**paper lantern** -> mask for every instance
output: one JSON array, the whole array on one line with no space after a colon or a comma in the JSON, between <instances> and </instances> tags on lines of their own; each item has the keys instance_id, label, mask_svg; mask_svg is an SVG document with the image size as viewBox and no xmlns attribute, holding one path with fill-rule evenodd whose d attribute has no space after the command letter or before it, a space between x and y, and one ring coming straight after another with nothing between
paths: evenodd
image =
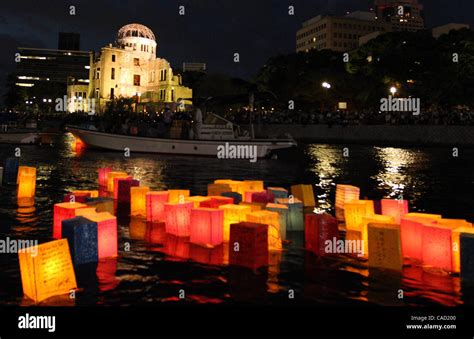
<instances>
[{"instance_id":1,"label":"paper lantern","mask_svg":"<svg viewBox=\"0 0 474 339\"><path fill-rule=\"evenodd\" d=\"M245 206L247 206L251 208L251 211L257 211L262 210L264 209L266 205L265 203L247 202L242 202L238 205Z\"/></svg>"},{"instance_id":2,"label":"paper lantern","mask_svg":"<svg viewBox=\"0 0 474 339\"><path fill-rule=\"evenodd\" d=\"M423 264L433 267L440 268L449 272L452 272L452 265L453 261L452 256L452 227L432 223L432 225L424 224L422 230L422 260Z\"/></svg>"},{"instance_id":3,"label":"paper lantern","mask_svg":"<svg viewBox=\"0 0 474 339\"><path fill-rule=\"evenodd\" d=\"M131 202L131 188L140 186L139 180L136 180L131 177L127 177L125 178L114 178L114 199L116 199L118 203L123 204L127 204Z\"/></svg>"},{"instance_id":4,"label":"paper lantern","mask_svg":"<svg viewBox=\"0 0 474 339\"><path fill-rule=\"evenodd\" d=\"M224 246L222 245L217 246L210 248L201 246L191 243L189 249L189 255L190 259L196 262L207 265L222 265L224 261Z\"/></svg>"},{"instance_id":5,"label":"paper lantern","mask_svg":"<svg viewBox=\"0 0 474 339\"><path fill-rule=\"evenodd\" d=\"M113 257L118 257L118 249L117 226L117 218L109 213L105 212L101 213L97 213L85 215L84 217L89 220L97 223L98 237L98 253L99 259Z\"/></svg>"},{"instance_id":6,"label":"paper lantern","mask_svg":"<svg viewBox=\"0 0 474 339\"><path fill-rule=\"evenodd\" d=\"M230 225L229 261L230 265L243 266L255 270L263 266L268 266L268 226L264 224L245 222Z\"/></svg>"},{"instance_id":7,"label":"paper lantern","mask_svg":"<svg viewBox=\"0 0 474 339\"><path fill-rule=\"evenodd\" d=\"M164 244L163 251L169 256L182 259L188 260L190 256L190 244L187 238L176 236L172 234L166 233L166 239Z\"/></svg>"},{"instance_id":8,"label":"paper lantern","mask_svg":"<svg viewBox=\"0 0 474 339\"><path fill-rule=\"evenodd\" d=\"M456 273L459 273L461 268L461 261L460 257L461 249L460 238L461 234L474 234L474 228L470 227L459 227L452 230L452 259L453 257L452 271Z\"/></svg>"},{"instance_id":9,"label":"paper lantern","mask_svg":"<svg viewBox=\"0 0 474 339\"><path fill-rule=\"evenodd\" d=\"M359 188L354 186L349 185L345 185L338 184L336 187L335 208L336 212L336 217L338 221L343 222L344 220L344 211L345 203L354 200L359 200L360 190Z\"/></svg>"},{"instance_id":10,"label":"paper lantern","mask_svg":"<svg viewBox=\"0 0 474 339\"><path fill-rule=\"evenodd\" d=\"M295 185L291 186L291 189L292 195L298 199L303 202L304 207L312 207L316 206L313 189L312 185L305 185L299 184L301 185Z\"/></svg>"},{"instance_id":11,"label":"paper lantern","mask_svg":"<svg viewBox=\"0 0 474 339\"><path fill-rule=\"evenodd\" d=\"M427 219L423 221L435 221L443 218L442 217L442 216L438 214L432 214L424 213L412 212L404 215L403 217L412 219L413 220L420 219L418 220L425 219Z\"/></svg>"},{"instance_id":12,"label":"paper lantern","mask_svg":"<svg viewBox=\"0 0 474 339\"><path fill-rule=\"evenodd\" d=\"M272 212L276 212L279 214L279 218L280 232L282 240L286 240L287 227L289 215L289 209L287 205L278 204L272 203L268 203L265 208L267 210Z\"/></svg>"},{"instance_id":13,"label":"paper lantern","mask_svg":"<svg viewBox=\"0 0 474 339\"><path fill-rule=\"evenodd\" d=\"M473 282L474 280L474 234L468 233L462 233L460 237L460 249L461 253L460 258L461 267L460 272L461 279L464 281L468 281Z\"/></svg>"},{"instance_id":14,"label":"paper lantern","mask_svg":"<svg viewBox=\"0 0 474 339\"><path fill-rule=\"evenodd\" d=\"M18 167L17 179L16 183L19 184L20 182L20 177L23 175L36 175L37 172L35 167L21 166Z\"/></svg>"},{"instance_id":15,"label":"paper lantern","mask_svg":"<svg viewBox=\"0 0 474 339\"><path fill-rule=\"evenodd\" d=\"M272 203L275 201L275 197L272 192L266 191L262 191L260 192L256 192L250 193L250 196L248 197L248 201L253 202L268 203ZM248 191L246 194L249 193Z\"/></svg>"},{"instance_id":16,"label":"paper lantern","mask_svg":"<svg viewBox=\"0 0 474 339\"><path fill-rule=\"evenodd\" d=\"M36 173L32 174L22 174L19 178L19 183L18 187L17 196L19 198L32 198L35 196L36 184Z\"/></svg>"},{"instance_id":17,"label":"paper lantern","mask_svg":"<svg viewBox=\"0 0 474 339\"><path fill-rule=\"evenodd\" d=\"M301 201L295 198L289 198L287 199L276 199L276 204L282 204L288 207L288 216L287 231L304 231L305 225L304 226L303 204Z\"/></svg>"},{"instance_id":18,"label":"paper lantern","mask_svg":"<svg viewBox=\"0 0 474 339\"><path fill-rule=\"evenodd\" d=\"M207 195L210 196L218 196L225 192L231 192L232 190L230 185L224 184L208 184L207 189Z\"/></svg>"},{"instance_id":19,"label":"paper lantern","mask_svg":"<svg viewBox=\"0 0 474 339\"><path fill-rule=\"evenodd\" d=\"M243 182L244 190L247 191L264 191L264 182L259 180L244 180Z\"/></svg>"},{"instance_id":20,"label":"paper lantern","mask_svg":"<svg viewBox=\"0 0 474 339\"><path fill-rule=\"evenodd\" d=\"M130 239L137 240L145 240L147 228L147 224L145 220L140 217L135 216L131 216L129 224L129 233Z\"/></svg>"},{"instance_id":21,"label":"paper lantern","mask_svg":"<svg viewBox=\"0 0 474 339\"><path fill-rule=\"evenodd\" d=\"M84 208L76 209L74 214L76 217L83 216L84 216L97 213L96 209L93 207L86 207ZM70 219L65 219L68 220Z\"/></svg>"},{"instance_id":22,"label":"paper lantern","mask_svg":"<svg viewBox=\"0 0 474 339\"><path fill-rule=\"evenodd\" d=\"M422 259L422 244L423 224L431 224L437 222L434 220L438 219L438 215L432 215L416 213L409 213L402 217L401 218L401 231L402 253L404 257L407 257L421 261ZM439 220L441 217L439 215Z\"/></svg>"},{"instance_id":23,"label":"paper lantern","mask_svg":"<svg viewBox=\"0 0 474 339\"><path fill-rule=\"evenodd\" d=\"M62 238L67 239L73 262L75 265L79 265L98 261L98 236L97 223L91 221L83 217L79 216L74 218L65 220L62 221Z\"/></svg>"},{"instance_id":24,"label":"paper lantern","mask_svg":"<svg viewBox=\"0 0 474 339\"><path fill-rule=\"evenodd\" d=\"M371 216L375 214L374 213L373 201L367 200L353 200L355 201L346 202L344 206L345 225L347 230L352 230L361 231L362 216L363 217Z\"/></svg>"},{"instance_id":25,"label":"paper lantern","mask_svg":"<svg viewBox=\"0 0 474 339\"><path fill-rule=\"evenodd\" d=\"M401 219L401 217L408 213L408 201L404 200L398 200L382 199L381 202L381 207L382 215L390 216L394 218L395 223L400 223Z\"/></svg>"},{"instance_id":26,"label":"paper lantern","mask_svg":"<svg viewBox=\"0 0 474 339\"><path fill-rule=\"evenodd\" d=\"M223 241L229 241L230 237L230 225L236 223L243 222L246 218L246 214L251 212L251 207L243 205L225 204L227 205L219 205L219 209L223 210L224 214Z\"/></svg>"},{"instance_id":27,"label":"paper lantern","mask_svg":"<svg viewBox=\"0 0 474 339\"><path fill-rule=\"evenodd\" d=\"M130 191L131 197L131 205L130 214L133 216L146 216L146 194L150 191L149 187L141 186L137 187L131 187Z\"/></svg>"},{"instance_id":28,"label":"paper lantern","mask_svg":"<svg viewBox=\"0 0 474 339\"><path fill-rule=\"evenodd\" d=\"M193 202L194 206L194 208L196 208L200 207L200 204L201 202L210 200L211 198L203 196L191 196L185 198L185 202Z\"/></svg>"},{"instance_id":29,"label":"paper lantern","mask_svg":"<svg viewBox=\"0 0 474 339\"><path fill-rule=\"evenodd\" d=\"M147 211L146 213L147 221L152 222L160 222L165 220L164 204L168 202L169 197L169 193L166 191L153 191L146 194L146 205Z\"/></svg>"},{"instance_id":30,"label":"paper lantern","mask_svg":"<svg viewBox=\"0 0 474 339\"><path fill-rule=\"evenodd\" d=\"M69 203L67 202L72 203L76 202L81 203L86 203L88 197L89 199L90 197L90 193L70 193L66 195L65 195L62 202Z\"/></svg>"},{"instance_id":31,"label":"paper lantern","mask_svg":"<svg viewBox=\"0 0 474 339\"><path fill-rule=\"evenodd\" d=\"M212 196L207 198L209 198L210 199L200 203L200 207L211 208L217 208L222 205L231 204L233 204L233 198L226 197L220 196Z\"/></svg>"},{"instance_id":32,"label":"paper lantern","mask_svg":"<svg viewBox=\"0 0 474 339\"><path fill-rule=\"evenodd\" d=\"M180 190L174 189L172 190L168 190L169 196L169 203L181 203L185 202L185 198L190 196L190 191L188 190Z\"/></svg>"},{"instance_id":33,"label":"paper lantern","mask_svg":"<svg viewBox=\"0 0 474 339\"><path fill-rule=\"evenodd\" d=\"M373 267L397 270L397 271L401 271L403 266L403 259L402 254L400 229L398 225L377 223L369 223L368 228L368 235L369 257L368 263L369 267Z\"/></svg>"},{"instance_id":34,"label":"paper lantern","mask_svg":"<svg viewBox=\"0 0 474 339\"><path fill-rule=\"evenodd\" d=\"M40 302L50 297L70 293L70 291L77 288L76 280L67 239L61 239L25 249L20 250L18 253L23 291L24 295L36 302Z\"/></svg>"},{"instance_id":35,"label":"paper lantern","mask_svg":"<svg viewBox=\"0 0 474 339\"><path fill-rule=\"evenodd\" d=\"M184 203L165 203L164 206L165 218L166 232L180 237L188 237L190 234L191 212L193 206L193 202L186 202Z\"/></svg>"},{"instance_id":36,"label":"paper lantern","mask_svg":"<svg viewBox=\"0 0 474 339\"><path fill-rule=\"evenodd\" d=\"M99 196L99 191L97 190L75 190L71 193L76 194L89 193L91 199L92 198L98 198Z\"/></svg>"},{"instance_id":37,"label":"paper lantern","mask_svg":"<svg viewBox=\"0 0 474 339\"><path fill-rule=\"evenodd\" d=\"M368 242L368 224L370 223L383 224L390 224L397 225L393 216L384 215L372 214L374 215L366 216L362 217L360 226L361 240L363 240L364 248L364 257L368 257L369 253Z\"/></svg>"},{"instance_id":38,"label":"paper lantern","mask_svg":"<svg viewBox=\"0 0 474 339\"><path fill-rule=\"evenodd\" d=\"M202 245L209 247L213 247L222 244L223 240L224 217L224 213L222 209L202 208L193 208L191 211L190 238L190 242L195 244Z\"/></svg>"},{"instance_id":39,"label":"paper lantern","mask_svg":"<svg viewBox=\"0 0 474 339\"><path fill-rule=\"evenodd\" d=\"M80 203L59 203L54 205L53 210L54 208L53 233L53 238L57 239L61 238L62 230L62 221L68 219L74 218L76 216L75 211L78 209L87 207L87 205Z\"/></svg>"},{"instance_id":40,"label":"paper lantern","mask_svg":"<svg viewBox=\"0 0 474 339\"><path fill-rule=\"evenodd\" d=\"M335 242L339 238L339 234L337 222L337 219L327 214L313 214L315 213L305 215L305 248L319 256L326 256L334 253L327 253L326 248L326 241Z\"/></svg>"},{"instance_id":41,"label":"paper lantern","mask_svg":"<svg viewBox=\"0 0 474 339\"><path fill-rule=\"evenodd\" d=\"M253 202L252 200L252 196L253 194L262 193L264 194L264 191L258 191L250 190L246 190L244 195L243 196L243 201L246 202ZM262 202L263 201L259 201L257 202ZM266 201L263 202L266 203ZM254 201L256 202L258 201Z\"/></svg>"},{"instance_id":42,"label":"paper lantern","mask_svg":"<svg viewBox=\"0 0 474 339\"><path fill-rule=\"evenodd\" d=\"M152 244L164 244L165 242L166 233L165 224L164 222L147 222L146 224L146 228L145 241L146 241Z\"/></svg>"},{"instance_id":43,"label":"paper lantern","mask_svg":"<svg viewBox=\"0 0 474 339\"><path fill-rule=\"evenodd\" d=\"M108 173L107 182L107 191L110 192L114 192L114 178L123 177L128 177L127 173L123 172L119 172L112 171Z\"/></svg>"},{"instance_id":44,"label":"paper lantern","mask_svg":"<svg viewBox=\"0 0 474 339\"><path fill-rule=\"evenodd\" d=\"M224 192L220 194L221 196L231 198L233 199L233 203L236 204L240 204L242 201L242 196L240 193L236 192Z\"/></svg>"},{"instance_id":45,"label":"paper lantern","mask_svg":"<svg viewBox=\"0 0 474 339\"><path fill-rule=\"evenodd\" d=\"M452 227L453 229L461 227L466 228L471 228L472 226L472 224L463 219L448 219L442 218L440 219L436 219L437 224L448 226Z\"/></svg>"},{"instance_id":46,"label":"paper lantern","mask_svg":"<svg viewBox=\"0 0 474 339\"><path fill-rule=\"evenodd\" d=\"M279 222L279 215L277 212L273 212L265 210L251 212L246 215L246 221L256 223L264 224L268 225L268 242L269 250L282 250L282 245L281 232Z\"/></svg>"},{"instance_id":47,"label":"paper lantern","mask_svg":"<svg viewBox=\"0 0 474 339\"><path fill-rule=\"evenodd\" d=\"M97 212L107 212L113 215L115 214L114 207L114 200L111 198L104 198L100 197L102 198L86 198L86 205L95 208Z\"/></svg>"},{"instance_id":48,"label":"paper lantern","mask_svg":"<svg viewBox=\"0 0 474 339\"><path fill-rule=\"evenodd\" d=\"M236 192L241 194L243 197L247 186L244 182L240 181L233 180L229 179L220 179L213 182L216 184L222 184L230 186L232 192Z\"/></svg>"},{"instance_id":49,"label":"paper lantern","mask_svg":"<svg viewBox=\"0 0 474 339\"><path fill-rule=\"evenodd\" d=\"M6 159L3 174L3 183L6 184L13 184L17 182L19 166L19 158L15 157L10 157Z\"/></svg>"},{"instance_id":50,"label":"paper lantern","mask_svg":"<svg viewBox=\"0 0 474 339\"><path fill-rule=\"evenodd\" d=\"M267 190L272 193L275 197L275 199L277 199L284 198L282 199L288 198L288 192L286 189L279 187L268 187Z\"/></svg>"},{"instance_id":51,"label":"paper lantern","mask_svg":"<svg viewBox=\"0 0 474 339\"><path fill-rule=\"evenodd\" d=\"M99 186L106 187L108 183L108 177L109 173L113 170L109 167L105 167L103 168L99 168L98 171L98 180Z\"/></svg>"}]
</instances>

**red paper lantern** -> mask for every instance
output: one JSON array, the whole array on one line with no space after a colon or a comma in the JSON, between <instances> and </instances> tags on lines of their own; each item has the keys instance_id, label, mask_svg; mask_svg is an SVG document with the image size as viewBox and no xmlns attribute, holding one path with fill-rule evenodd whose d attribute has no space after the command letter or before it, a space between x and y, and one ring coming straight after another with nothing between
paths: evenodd
<instances>
[{"instance_id":1,"label":"red paper lantern","mask_svg":"<svg viewBox=\"0 0 474 339\"><path fill-rule=\"evenodd\" d=\"M98 255L99 259L105 258L114 257L118 256L118 249L117 226L117 218L109 213L107 212L102 212L100 213L96 213L84 215L85 218L89 220L97 223L98 235Z\"/></svg>"},{"instance_id":2,"label":"red paper lantern","mask_svg":"<svg viewBox=\"0 0 474 339\"><path fill-rule=\"evenodd\" d=\"M243 266L254 270L260 267L268 265L268 225L249 222L240 222L242 223L232 224L230 228L229 259L231 265Z\"/></svg>"},{"instance_id":3,"label":"red paper lantern","mask_svg":"<svg viewBox=\"0 0 474 339\"><path fill-rule=\"evenodd\" d=\"M105 167L103 168L99 168L98 171L98 178L99 186L106 187L108 183L108 177L109 173L113 170L109 167Z\"/></svg>"},{"instance_id":4,"label":"red paper lantern","mask_svg":"<svg viewBox=\"0 0 474 339\"><path fill-rule=\"evenodd\" d=\"M129 204L131 201L131 188L134 187L139 187L140 185L140 181L135 179L130 178L132 177L129 177L125 178L115 178L116 185L114 185L114 197L117 201L117 203L125 204Z\"/></svg>"},{"instance_id":5,"label":"red paper lantern","mask_svg":"<svg viewBox=\"0 0 474 339\"><path fill-rule=\"evenodd\" d=\"M113 188L114 186L113 195L115 200L118 200L119 196L119 185L121 182L122 181L130 181L134 178L132 176L128 176L126 177L117 177L113 178ZM130 200L127 201L130 202Z\"/></svg>"},{"instance_id":6,"label":"red paper lantern","mask_svg":"<svg viewBox=\"0 0 474 339\"><path fill-rule=\"evenodd\" d=\"M401 219L402 216L408 213L408 201L404 200L398 200L382 199L381 201L381 205L382 215L393 217L396 223L400 223Z\"/></svg>"},{"instance_id":7,"label":"red paper lantern","mask_svg":"<svg viewBox=\"0 0 474 339\"><path fill-rule=\"evenodd\" d=\"M66 195L65 195L63 199L63 202L68 203L72 203L76 202L81 203L85 203L87 202L87 198L90 198L91 197L90 193L70 193Z\"/></svg>"},{"instance_id":8,"label":"red paper lantern","mask_svg":"<svg viewBox=\"0 0 474 339\"><path fill-rule=\"evenodd\" d=\"M54 239L60 239L62 234L62 221L68 219L74 218L76 215L75 213L76 209L85 208L89 206L79 203L58 203L54 205L53 236Z\"/></svg>"},{"instance_id":9,"label":"red paper lantern","mask_svg":"<svg viewBox=\"0 0 474 339\"><path fill-rule=\"evenodd\" d=\"M415 259L421 261L422 259L422 246L423 224L431 224L435 223L435 219L431 219L413 216L413 212L401 217L401 226L400 228L401 232L402 252L403 256Z\"/></svg>"},{"instance_id":10,"label":"red paper lantern","mask_svg":"<svg viewBox=\"0 0 474 339\"><path fill-rule=\"evenodd\" d=\"M207 208L212 208L216 209L220 207L218 206L229 204L233 204L233 198L229 197L215 196L210 196L212 197L207 197L211 199L200 203L200 207Z\"/></svg>"},{"instance_id":11,"label":"red paper lantern","mask_svg":"<svg viewBox=\"0 0 474 339\"><path fill-rule=\"evenodd\" d=\"M191 213L193 206L193 202L186 202L184 203L165 203L164 206L165 216L166 232L180 237L187 237L190 235Z\"/></svg>"},{"instance_id":12,"label":"red paper lantern","mask_svg":"<svg viewBox=\"0 0 474 339\"><path fill-rule=\"evenodd\" d=\"M246 192L246 200L244 200L248 202L267 203L273 203L275 200L275 196L272 192L265 190L266 191L256 192Z\"/></svg>"},{"instance_id":13,"label":"red paper lantern","mask_svg":"<svg viewBox=\"0 0 474 339\"><path fill-rule=\"evenodd\" d=\"M165 215L164 204L168 202L169 197L169 193L166 191L154 191L146 193L146 205L147 211L146 213L147 221L152 222L160 222L165 220Z\"/></svg>"},{"instance_id":14,"label":"red paper lantern","mask_svg":"<svg viewBox=\"0 0 474 339\"><path fill-rule=\"evenodd\" d=\"M443 269L449 272L453 271L452 262L453 264L452 253L452 227L431 223L433 224L424 224L422 230L422 258L423 264L434 267Z\"/></svg>"},{"instance_id":15,"label":"red paper lantern","mask_svg":"<svg viewBox=\"0 0 474 339\"><path fill-rule=\"evenodd\" d=\"M107 191L113 193L114 191L114 178L116 178L120 177L124 178L128 177L128 174L124 172L118 172L112 171L108 173L107 180Z\"/></svg>"},{"instance_id":16,"label":"red paper lantern","mask_svg":"<svg viewBox=\"0 0 474 339\"><path fill-rule=\"evenodd\" d=\"M212 247L222 244L223 240L224 215L224 211L220 209L202 208L193 208L191 212L190 239L191 243Z\"/></svg>"},{"instance_id":17,"label":"red paper lantern","mask_svg":"<svg viewBox=\"0 0 474 339\"><path fill-rule=\"evenodd\" d=\"M319 256L329 255L332 253L326 253L325 249L326 247L326 241L333 241L338 239L339 235L337 221L337 219L327 214L307 214L305 217L305 248Z\"/></svg>"},{"instance_id":18,"label":"red paper lantern","mask_svg":"<svg viewBox=\"0 0 474 339\"><path fill-rule=\"evenodd\" d=\"M164 244L166 239L166 232L165 223L163 222L147 222L146 227L145 241L146 241L152 244Z\"/></svg>"}]
</instances>

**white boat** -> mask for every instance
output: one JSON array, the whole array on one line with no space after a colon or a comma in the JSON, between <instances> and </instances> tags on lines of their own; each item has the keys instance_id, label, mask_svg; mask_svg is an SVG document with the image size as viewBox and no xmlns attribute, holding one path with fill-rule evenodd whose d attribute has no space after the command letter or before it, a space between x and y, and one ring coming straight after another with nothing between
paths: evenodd
<instances>
[{"instance_id":1,"label":"white boat","mask_svg":"<svg viewBox=\"0 0 474 339\"><path fill-rule=\"evenodd\" d=\"M296 146L295 140L290 137L283 139L252 139L249 137L235 137L232 124L229 121L224 124L203 124L201 130L200 139L173 139L135 136L101 132L93 128L88 128L72 126L68 126L67 129L75 138L79 139L88 147L123 152L128 149L131 152L187 155L214 156L220 158L237 158L244 159L252 157L261 158L268 157L273 152L277 150L290 148Z\"/></svg>"}]
</instances>

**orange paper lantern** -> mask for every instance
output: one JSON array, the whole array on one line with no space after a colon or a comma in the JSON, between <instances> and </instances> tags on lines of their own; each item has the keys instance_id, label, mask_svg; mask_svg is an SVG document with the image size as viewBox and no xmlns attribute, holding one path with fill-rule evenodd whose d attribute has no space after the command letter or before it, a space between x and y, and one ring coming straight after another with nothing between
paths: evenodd
<instances>
[{"instance_id":1,"label":"orange paper lantern","mask_svg":"<svg viewBox=\"0 0 474 339\"><path fill-rule=\"evenodd\" d=\"M401 217L409 212L408 209L408 201L404 200L400 200L382 199L381 202L381 209L382 215L390 216L394 218L395 223L400 223L401 219Z\"/></svg>"},{"instance_id":2,"label":"orange paper lantern","mask_svg":"<svg viewBox=\"0 0 474 339\"><path fill-rule=\"evenodd\" d=\"M208 184L207 191L208 192L207 195L210 196L218 196L222 194L220 193L231 192L232 192L231 186L226 184Z\"/></svg>"},{"instance_id":3,"label":"orange paper lantern","mask_svg":"<svg viewBox=\"0 0 474 339\"><path fill-rule=\"evenodd\" d=\"M19 198L32 198L35 196L36 184L36 174L37 173L33 174L27 173L29 174L22 174L19 178L19 183L18 187L17 196Z\"/></svg>"},{"instance_id":4,"label":"orange paper lantern","mask_svg":"<svg viewBox=\"0 0 474 339\"><path fill-rule=\"evenodd\" d=\"M194 206L194 208L196 208L200 207L200 203L205 201L209 201L211 199L210 197L200 196L191 196L185 198L185 202L193 202Z\"/></svg>"},{"instance_id":5,"label":"orange paper lantern","mask_svg":"<svg viewBox=\"0 0 474 339\"><path fill-rule=\"evenodd\" d=\"M22 284L24 295L36 302L40 302L50 297L70 293L70 291L77 288L76 280L67 239L61 239L25 249L23 249L18 252Z\"/></svg>"},{"instance_id":6,"label":"orange paper lantern","mask_svg":"<svg viewBox=\"0 0 474 339\"><path fill-rule=\"evenodd\" d=\"M20 182L20 177L23 175L34 175L36 176L37 171L35 167L21 166L18 167L17 178L17 184L21 183Z\"/></svg>"},{"instance_id":7,"label":"orange paper lantern","mask_svg":"<svg viewBox=\"0 0 474 339\"><path fill-rule=\"evenodd\" d=\"M161 222L165 220L164 204L168 202L169 197L169 193L166 191L153 191L146 194L146 201L147 211L146 213L147 221L152 222Z\"/></svg>"},{"instance_id":8,"label":"orange paper lantern","mask_svg":"<svg viewBox=\"0 0 474 339\"><path fill-rule=\"evenodd\" d=\"M246 215L246 221L256 223L264 224L268 225L268 242L269 250L282 250L282 245L281 232L279 222L279 216L277 212L263 210L259 211L251 212Z\"/></svg>"},{"instance_id":9,"label":"orange paper lantern","mask_svg":"<svg viewBox=\"0 0 474 339\"><path fill-rule=\"evenodd\" d=\"M236 223L243 222L246 218L246 214L251 212L251 207L243 205L226 204L221 206L220 204L219 209L223 210L224 214L223 240L227 242L230 236L230 225Z\"/></svg>"},{"instance_id":10,"label":"orange paper lantern","mask_svg":"<svg viewBox=\"0 0 474 339\"><path fill-rule=\"evenodd\" d=\"M189 249L189 255L190 259L196 262L207 265L222 265L224 261L224 246L222 245L210 248L197 245L191 243Z\"/></svg>"},{"instance_id":11,"label":"orange paper lantern","mask_svg":"<svg viewBox=\"0 0 474 339\"><path fill-rule=\"evenodd\" d=\"M131 239L136 240L145 240L147 228L147 224L145 220L140 217L132 216L131 216L129 224L129 235Z\"/></svg>"},{"instance_id":12,"label":"orange paper lantern","mask_svg":"<svg viewBox=\"0 0 474 339\"><path fill-rule=\"evenodd\" d=\"M190 192L189 190L185 190L171 189L173 190L168 190L169 196L169 203L181 203L185 202L185 198L190 196Z\"/></svg>"},{"instance_id":13,"label":"orange paper lantern","mask_svg":"<svg viewBox=\"0 0 474 339\"><path fill-rule=\"evenodd\" d=\"M165 218L166 232L180 237L188 237L190 234L191 212L193 206L193 202L187 202L183 203L164 203Z\"/></svg>"},{"instance_id":14,"label":"orange paper lantern","mask_svg":"<svg viewBox=\"0 0 474 339\"><path fill-rule=\"evenodd\" d=\"M367 200L353 200L355 201L346 202L344 205L344 212L346 229L349 230L361 231L362 217L366 217L374 215L374 206L373 201Z\"/></svg>"},{"instance_id":15,"label":"orange paper lantern","mask_svg":"<svg viewBox=\"0 0 474 339\"><path fill-rule=\"evenodd\" d=\"M264 191L264 182L259 180L244 180L243 182L245 192L246 191Z\"/></svg>"},{"instance_id":16,"label":"orange paper lantern","mask_svg":"<svg viewBox=\"0 0 474 339\"><path fill-rule=\"evenodd\" d=\"M242 206L246 206L251 208L251 211L257 211L262 210L264 209L266 204L265 203L249 202L242 202L238 205Z\"/></svg>"},{"instance_id":17,"label":"orange paper lantern","mask_svg":"<svg viewBox=\"0 0 474 339\"><path fill-rule=\"evenodd\" d=\"M99 191L97 190L75 190L71 193L75 195L78 194L89 194L89 197L92 198L98 198L99 196Z\"/></svg>"},{"instance_id":18,"label":"orange paper lantern","mask_svg":"<svg viewBox=\"0 0 474 339\"><path fill-rule=\"evenodd\" d=\"M140 186L138 187L131 187L130 191L131 197L131 205L130 214L133 216L146 216L146 194L150 191L149 187Z\"/></svg>"},{"instance_id":19,"label":"orange paper lantern","mask_svg":"<svg viewBox=\"0 0 474 339\"><path fill-rule=\"evenodd\" d=\"M110 192L114 192L114 178L118 178L120 177L124 178L128 177L127 173L123 172L119 172L112 171L108 173L107 182L107 191Z\"/></svg>"},{"instance_id":20,"label":"orange paper lantern","mask_svg":"<svg viewBox=\"0 0 474 339\"><path fill-rule=\"evenodd\" d=\"M345 203L355 200L359 200L360 193L360 189L357 187L349 185L345 185L338 184L336 187L335 208L336 212L336 217L338 221L343 222L344 220L344 211Z\"/></svg>"},{"instance_id":21,"label":"orange paper lantern","mask_svg":"<svg viewBox=\"0 0 474 339\"><path fill-rule=\"evenodd\" d=\"M301 185L295 185L291 186L291 191L292 195L298 199L303 202L304 207L312 207L316 206L316 204L312 185L305 185L299 184Z\"/></svg>"},{"instance_id":22,"label":"orange paper lantern","mask_svg":"<svg viewBox=\"0 0 474 339\"><path fill-rule=\"evenodd\" d=\"M205 208L193 208L191 212L190 237L190 243L212 247L222 244L223 240L224 214L223 210L219 209Z\"/></svg>"},{"instance_id":23,"label":"orange paper lantern","mask_svg":"<svg viewBox=\"0 0 474 339\"><path fill-rule=\"evenodd\" d=\"M232 192L236 192L244 196L245 192L246 188L247 190L247 185L244 183L245 182L228 179L220 179L214 181L214 184L222 184L230 186Z\"/></svg>"},{"instance_id":24,"label":"orange paper lantern","mask_svg":"<svg viewBox=\"0 0 474 339\"><path fill-rule=\"evenodd\" d=\"M87 205L80 203L59 203L54 205L53 236L56 240L61 238L62 230L62 221L68 219L76 217L76 210L79 209L88 207Z\"/></svg>"}]
</instances>

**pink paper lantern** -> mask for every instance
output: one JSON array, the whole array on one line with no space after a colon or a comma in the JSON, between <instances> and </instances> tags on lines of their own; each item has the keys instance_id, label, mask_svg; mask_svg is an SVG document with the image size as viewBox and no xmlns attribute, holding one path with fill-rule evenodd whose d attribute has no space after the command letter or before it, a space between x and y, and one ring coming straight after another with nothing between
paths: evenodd
<instances>
[{"instance_id":1,"label":"pink paper lantern","mask_svg":"<svg viewBox=\"0 0 474 339\"><path fill-rule=\"evenodd\" d=\"M164 203L168 203L169 195L167 191L154 191L146 193L146 220L150 222L161 222L165 220L165 214Z\"/></svg>"},{"instance_id":2,"label":"pink paper lantern","mask_svg":"<svg viewBox=\"0 0 474 339\"><path fill-rule=\"evenodd\" d=\"M193 208L191 212L190 239L191 243L212 247L221 244L223 240L224 212L222 209L200 208Z\"/></svg>"},{"instance_id":3,"label":"pink paper lantern","mask_svg":"<svg viewBox=\"0 0 474 339\"><path fill-rule=\"evenodd\" d=\"M409 212L408 209L408 201L404 200L400 200L382 199L381 201L381 205L382 215L384 215L389 216L394 218L395 222L399 224L401 220L401 217Z\"/></svg>"},{"instance_id":4,"label":"pink paper lantern","mask_svg":"<svg viewBox=\"0 0 474 339\"><path fill-rule=\"evenodd\" d=\"M213 208L215 209L220 207L218 206L229 204L233 204L234 202L233 198L229 197L217 196L212 196L211 195L210 200L204 201L200 203L200 207L209 208Z\"/></svg>"},{"instance_id":5,"label":"pink paper lantern","mask_svg":"<svg viewBox=\"0 0 474 339\"><path fill-rule=\"evenodd\" d=\"M106 168L99 168L98 171L98 176L99 186L106 187L108 182L108 174L113 170L109 167L104 167Z\"/></svg>"},{"instance_id":6,"label":"pink paper lantern","mask_svg":"<svg viewBox=\"0 0 474 339\"><path fill-rule=\"evenodd\" d=\"M402 248L402 256L422 261L422 250L423 228L425 224L432 224L437 222L432 219L428 219L424 218L403 216L401 219L400 227Z\"/></svg>"},{"instance_id":7,"label":"pink paper lantern","mask_svg":"<svg viewBox=\"0 0 474 339\"><path fill-rule=\"evenodd\" d=\"M62 221L68 219L74 218L76 215L75 213L76 209L85 208L89 206L81 203L72 203L66 202L64 203L59 203L55 204L53 210L54 210L53 225L53 238L60 239L62 235Z\"/></svg>"},{"instance_id":8,"label":"pink paper lantern","mask_svg":"<svg viewBox=\"0 0 474 339\"><path fill-rule=\"evenodd\" d=\"M93 213L84 215L85 218L96 223L97 223L98 237L98 255L99 259L114 257L118 257L118 241L117 218L109 213L107 212L102 212L100 213Z\"/></svg>"},{"instance_id":9,"label":"pink paper lantern","mask_svg":"<svg viewBox=\"0 0 474 339\"><path fill-rule=\"evenodd\" d=\"M452 227L432 223L423 225L422 234L422 260L424 265L426 265L442 269L449 272L453 271L452 248Z\"/></svg>"},{"instance_id":10,"label":"pink paper lantern","mask_svg":"<svg viewBox=\"0 0 474 339\"><path fill-rule=\"evenodd\" d=\"M187 237L190 235L191 213L193 206L193 202L187 202L183 203L165 203L164 206L165 218L166 232L174 235L180 237Z\"/></svg>"}]
</instances>

